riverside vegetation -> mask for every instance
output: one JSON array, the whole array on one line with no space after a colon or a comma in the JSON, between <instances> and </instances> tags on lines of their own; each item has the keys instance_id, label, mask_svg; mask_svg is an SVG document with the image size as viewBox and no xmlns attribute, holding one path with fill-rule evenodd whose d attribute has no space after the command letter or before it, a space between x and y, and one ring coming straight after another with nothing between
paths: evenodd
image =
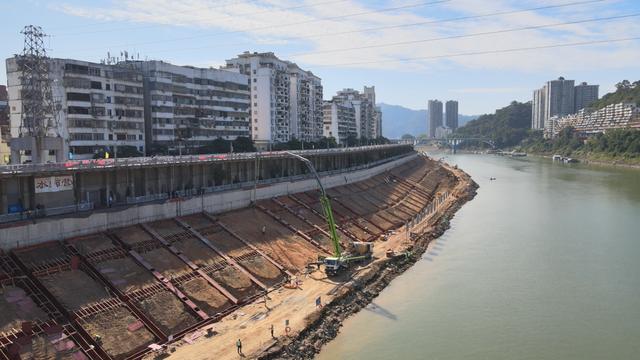
<instances>
[{"instance_id":1,"label":"riverside vegetation","mask_svg":"<svg viewBox=\"0 0 640 360\"><path fill-rule=\"evenodd\" d=\"M592 161L597 161L635 165L640 165L640 131L632 129L614 129L585 138L579 134L572 128L563 129L556 139L543 139L542 131L530 129L531 123L531 102L523 103L514 101L509 105L498 110L493 114L485 114L456 130L454 135L466 137L484 137L492 140L498 148L510 148L542 155L559 154ZM611 104L622 102L633 102L640 107L640 81L631 82L624 80L616 85L616 91L605 95L590 106L593 111ZM470 148L487 145L474 143L463 143L460 148Z\"/></svg>"}]
</instances>

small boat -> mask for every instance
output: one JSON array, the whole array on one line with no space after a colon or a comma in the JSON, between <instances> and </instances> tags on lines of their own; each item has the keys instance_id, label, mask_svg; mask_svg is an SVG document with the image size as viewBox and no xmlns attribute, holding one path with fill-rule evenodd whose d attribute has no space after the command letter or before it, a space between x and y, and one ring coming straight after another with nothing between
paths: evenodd
<instances>
[{"instance_id":1,"label":"small boat","mask_svg":"<svg viewBox=\"0 0 640 360\"><path fill-rule=\"evenodd\" d=\"M494 177L490 177L490 179L488 180L493 181L497 179Z\"/></svg>"}]
</instances>

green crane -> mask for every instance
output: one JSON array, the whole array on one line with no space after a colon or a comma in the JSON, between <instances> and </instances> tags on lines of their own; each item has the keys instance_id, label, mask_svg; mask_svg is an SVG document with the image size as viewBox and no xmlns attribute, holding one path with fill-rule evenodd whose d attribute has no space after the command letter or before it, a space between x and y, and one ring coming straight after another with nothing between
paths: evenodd
<instances>
[{"instance_id":1,"label":"green crane","mask_svg":"<svg viewBox=\"0 0 640 360\"><path fill-rule=\"evenodd\" d=\"M289 152L285 153L303 162L314 176L318 184L320 191L320 202L322 206L324 214L328 224L333 250L333 256L323 258L322 263L325 267L325 272L329 275L335 275L343 269L348 267L350 262L365 259L370 259L372 255L372 244L365 242L351 242L352 250L358 253L355 256L348 253L343 253L342 251L334 217L330 201L326 193L319 176L310 160L300 155Z\"/></svg>"}]
</instances>

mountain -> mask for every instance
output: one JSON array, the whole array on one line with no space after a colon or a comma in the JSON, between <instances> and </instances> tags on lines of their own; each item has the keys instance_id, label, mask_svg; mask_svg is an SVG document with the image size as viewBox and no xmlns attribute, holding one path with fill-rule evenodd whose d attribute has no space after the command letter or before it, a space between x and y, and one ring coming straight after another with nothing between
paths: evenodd
<instances>
[{"instance_id":1,"label":"mountain","mask_svg":"<svg viewBox=\"0 0 640 360\"><path fill-rule=\"evenodd\" d=\"M531 126L531 103L522 103L514 101L509 105L498 110L493 114L486 114L481 116L474 120L470 121L464 126L457 129L455 134L465 137L481 137L488 138L494 141L498 147L511 146L517 145L527 136Z\"/></svg>"},{"instance_id":2,"label":"mountain","mask_svg":"<svg viewBox=\"0 0 640 360\"><path fill-rule=\"evenodd\" d=\"M428 110L414 110L401 106L382 103L379 103L382 113L382 136L392 139L398 139L405 134L410 134L415 136L427 133L427 120ZM461 126L478 117L474 115L459 115L459 126Z\"/></svg>"},{"instance_id":3,"label":"mountain","mask_svg":"<svg viewBox=\"0 0 640 360\"><path fill-rule=\"evenodd\" d=\"M640 106L640 80L636 81L632 83L628 80L624 80L617 84L616 85L616 91L605 95L600 99L596 101L589 106L592 110L598 110L608 105L615 104L622 102L629 102L634 103L638 106Z\"/></svg>"}]
</instances>

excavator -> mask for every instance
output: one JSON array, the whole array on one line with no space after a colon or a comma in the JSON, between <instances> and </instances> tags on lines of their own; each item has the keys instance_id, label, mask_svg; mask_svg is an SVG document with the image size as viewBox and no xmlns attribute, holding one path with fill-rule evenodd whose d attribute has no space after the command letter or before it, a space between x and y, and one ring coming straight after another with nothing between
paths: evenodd
<instances>
[{"instance_id":1,"label":"excavator","mask_svg":"<svg viewBox=\"0 0 640 360\"><path fill-rule=\"evenodd\" d=\"M325 217L327 221L333 250L333 255L328 257L319 257L318 262L314 265L324 265L326 276L335 276L349 267L351 263L358 261L371 259L373 252L373 243L367 242L360 242L350 241L349 245L350 247L346 252L341 249L340 239L336 230L336 226L330 202L320 179L311 161L303 156L289 152L284 153L303 162L314 176L318 184L320 191L320 202L322 206Z\"/></svg>"}]
</instances>

